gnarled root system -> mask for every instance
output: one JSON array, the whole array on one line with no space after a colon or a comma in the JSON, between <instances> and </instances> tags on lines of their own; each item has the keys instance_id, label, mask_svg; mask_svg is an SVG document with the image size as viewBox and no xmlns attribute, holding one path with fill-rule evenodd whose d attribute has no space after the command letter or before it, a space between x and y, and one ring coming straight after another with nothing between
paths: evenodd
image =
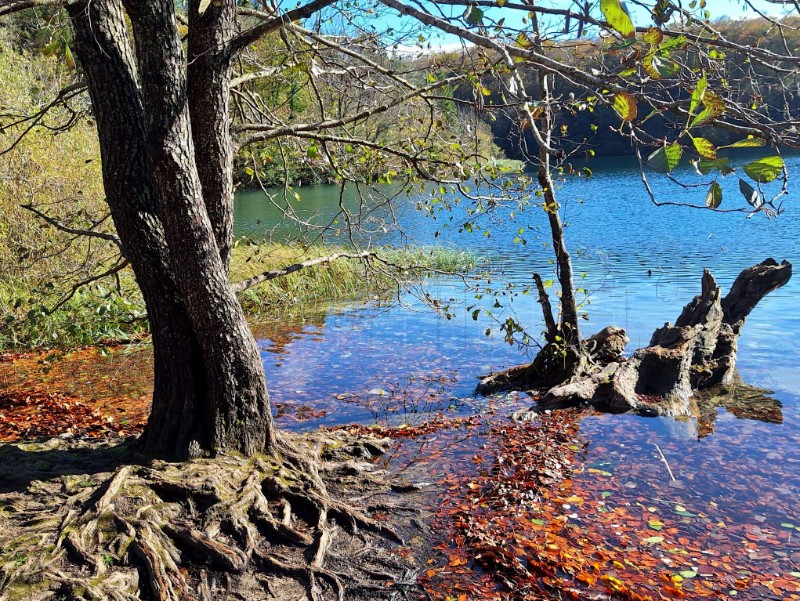
<instances>
[{"instance_id":1,"label":"gnarled root system","mask_svg":"<svg viewBox=\"0 0 800 601\"><path fill-rule=\"evenodd\" d=\"M284 438L275 454L246 459L229 456L178 463L152 462L146 465L123 465L110 474L66 475L31 482L26 490L7 494L0 520L0 599L58 599L113 600L152 599L158 601L240 599L326 600L403 598L414 581L414 572L391 550L401 539L393 530L345 501L342 495L389 489L384 477L372 471L372 465L341 451L354 443L342 432L293 441ZM379 443L359 446L374 452ZM333 461L330 450L335 448L340 457Z\"/></svg>"}]
</instances>

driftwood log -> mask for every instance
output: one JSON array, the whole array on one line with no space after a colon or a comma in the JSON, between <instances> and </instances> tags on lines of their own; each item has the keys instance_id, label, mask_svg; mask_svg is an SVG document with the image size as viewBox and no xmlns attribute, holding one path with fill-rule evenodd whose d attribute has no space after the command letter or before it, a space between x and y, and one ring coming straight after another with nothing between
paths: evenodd
<instances>
[{"instance_id":1,"label":"driftwood log","mask_svg":"<svg viewBox=\"0 0 800 601\"><path fill-rule=\"evenodd\" d=\"M712 274L706 269L702 278L701 293L685 306L675 324L668 323L654 332L649 346L636 350L629 358L621 354L629 339L621 328L610 326L580 343L580 348L574 351L571 373L554 386L532 368L537 362L517 367L482 378L478 388L478 393L487 394L503 390L527 390L538 397L539 408L557 408L586 402L608 411L634 411L647 414L674 415L689 415L689 399L695 392L734 382L738 338L748 315L765 295L789 281L793 267L786 260L779 264L772 258L741 271L724 299Z\"/></svg>"}]
</instances>

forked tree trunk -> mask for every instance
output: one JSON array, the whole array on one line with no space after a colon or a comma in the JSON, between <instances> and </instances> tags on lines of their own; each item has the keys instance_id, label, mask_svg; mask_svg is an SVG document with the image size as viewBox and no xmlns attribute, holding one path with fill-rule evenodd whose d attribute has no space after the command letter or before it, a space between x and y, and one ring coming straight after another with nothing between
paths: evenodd
<instances>
[{"instance_id":1,"label":"forked tree trunk","mask_svg":"<svg viewBox=\"0 0 800 601\"><path fill-rule=\"evenodd\" d=\"M259 353L239 304L228 284L227 274L204 203L195 160L187 102L185 67L172 2L129 2L125 4L135 28L141 89L137 80L122 4L117 0L71 3L69 11L76 35L75 47L86 74L101 143L104 181L108 203L126 255L132 265L145 300L153 334L155 382L152 413L141 442L145 449L159 455L183 457L198 451L233 450L249 454L269 448L276 440Z\"/></svg>"}]
</instances>

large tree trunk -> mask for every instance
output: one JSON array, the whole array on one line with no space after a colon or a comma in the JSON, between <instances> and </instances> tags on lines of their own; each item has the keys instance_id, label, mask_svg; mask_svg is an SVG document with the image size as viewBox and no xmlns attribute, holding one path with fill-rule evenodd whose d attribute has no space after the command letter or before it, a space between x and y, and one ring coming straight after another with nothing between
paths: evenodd
<instances>
[{"instance_id":1,"label":"large tree trunk","mask_svg":"<svg viewBox=\"0 0 800 601\"><path fill-rule=\"evenodd\" d=\"M203 201L195 160L187 104L183 57L172 3L129 2L128 10L137 27L138 59L142 88L138 87L125 18L119 1L73 3L69 8L76 35L76 50L86 73L101 142L105 191L115 224L144 296L152 328L155 359L155 386L152 411L142 442L145 449L159 455L184 457L200 450L213 452L228 449L250 454L265 449L276 440L259 353L238 302L229 287L227 275Z\"/></svg>"}]
</instances>

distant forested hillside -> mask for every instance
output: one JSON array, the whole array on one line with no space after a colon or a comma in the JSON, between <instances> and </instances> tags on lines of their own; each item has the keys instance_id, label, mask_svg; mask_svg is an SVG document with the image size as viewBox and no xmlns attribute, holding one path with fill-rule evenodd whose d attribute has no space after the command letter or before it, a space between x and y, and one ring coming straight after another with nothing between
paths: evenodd
<instances>
[{"instance_id":1,"label":"distant forested hillside","mask_svg":"<svg viewBox=\"0 0 800 601\"><path fill-rule=\"evenodd\" d=\"M564 99L559 116L559 144L566 153L576 152L599 156L620 156L634 153L625 136L608 136L608 132L619 128L620 120L613 110L603 105L594 106L583 90L557 76L555 94ZM730 85L738 95L739 99L753 110L779 117L800 109L800 90L796 75L790 73L781 83L775 83L774 76L760 78L762 67L752 64L734 49L717 57L720 71L730 73ZM642 57L630 49L603 39L582 39L550 46L551 56L586 71L618 73L635 81L642 81L642 92L646 93L649 79L652 85L658 78L658 72L649 72L642 63ZM537 152L537 146L518 107L506 105L502 91L498 89L500 78L488 77L481 83L489 93L482 101L484 116L491 127L495 142L509 158L522 159ZM764 48L779 54L795 53L800 46L800 20L793 18L784 20L783 34L764 20L741 20L721 19L713 25L732 46ZM742 135L707 126L697 133L719 145L731 143ZM653 113L643 128L655 138L662 139L668 136L666 120ZM462 86L454 94L463 101L474 101L474 88ZM694 59L690 51L674 54L670 59L691 66ZM533 82L527 90L531 98L540 97L535 78L528 75L526 81ZM676 100L684 98L685 94L676 92ZM670 68L666 60L662 68ZM737 77L736 73L753 77Z\"/></svg>"}]
</instances>

